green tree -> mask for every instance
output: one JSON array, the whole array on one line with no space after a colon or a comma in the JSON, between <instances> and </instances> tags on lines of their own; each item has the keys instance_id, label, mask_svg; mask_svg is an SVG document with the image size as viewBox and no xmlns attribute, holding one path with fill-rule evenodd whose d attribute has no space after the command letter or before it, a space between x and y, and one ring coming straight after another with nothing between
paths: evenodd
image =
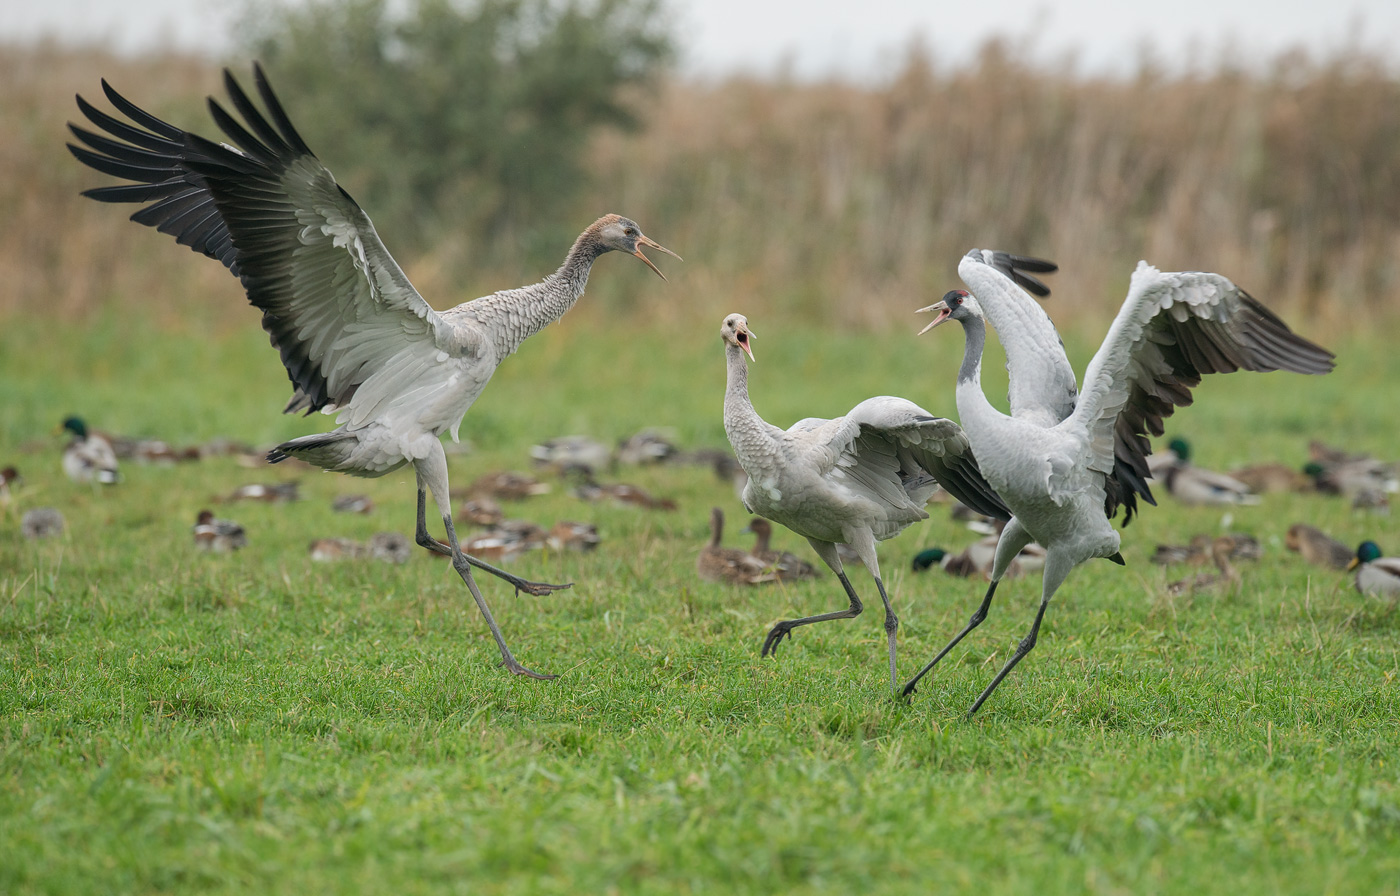
<instances>
[{"instance_id":1,"label":"green tree","mask_svg":"<svg viewBox=\"0 0 1400 896\"><path fill-rule=\"evenodd\" d=\"M589 135L602 126L633 128L638 122L625 98L626 89L652 80L670 59L674 48L657 0L360 0L295 3L273 0L245 8L241 42L262 62L305 137L397 245L422 251L447 234L465 235L485 247L502 239L555 242L579 223L552 221L587 178L583 156Z\"/></svg>"}]
</instances>

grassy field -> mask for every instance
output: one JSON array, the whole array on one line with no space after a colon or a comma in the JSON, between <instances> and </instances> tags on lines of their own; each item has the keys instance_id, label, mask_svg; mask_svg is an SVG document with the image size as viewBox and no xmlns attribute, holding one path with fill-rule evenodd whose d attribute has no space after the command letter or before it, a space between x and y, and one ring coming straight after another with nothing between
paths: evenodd
<instances>
[{"instance_id":1,"label":"grassy field","mask_svg":"<svg viewBox=\"0 0 1400 896\"><path fill-rule=\"evenodd\" d=\"M904 706L887 693L879 613L800 631L774 661L757 656L772 621L843 604L836 580L743 591L697 581L692 571L711 505L727 510L733 542L745 516L730 488L699 467L623 469L614 474L679 501L670 514L580 503L562 488L507 510L546 523L565 517L596 521L605 541L595 554L534 554L511 568L575 587L547 598L515 597L496 580L482 583L517 657L560 678L545 683L509 678L466 591L445 564L420 552L406 566L313 564L305 549L310 537L412 531L412 474L369 481L213 460L172 468L127 466L123 484L100 491L63 478L54 423L76 411L96 426L188 443L222 435L264 444L326 424L278 415L288 385L250 310L246 327L224 335L108 314L62 333L41 317L9 318L0 336L7 377L0 409L0 463L16 463L26 483L0 530L0 892L923 893L976 886L983 893L1392 893L1400 876L1397 608L1359 596L1344 576L1310 569L1281 545L1288 524L1307 519L1353 543L1369 535L1395 551L1394 523L1317 496L1274 496L1234 514L1233 528L1258 535L1267 554L1229 591L1169 599L1163 584L1185 573L1148 564L1153 545L1221 527L1221 513L1162 502L1125 531L1126 570L1103 562L1078 569L1054 601L1038 648L971 723L961 717L1031 621L1039 583L1008 583L987 623ZM492 468L524 468L533 441L578 430L612 440L647 425L671 426L685 446L720 446L723 369L717 318L670 329L624 326L585 305L506 364L463 426L475 452L451 460L456 485ZM1169 430L1191 438L1201 463L1222 468L1262 458L1301 464L1309 436L1393 456L1393 428L1376 400L1400 377L1400 359L1380 332L1338 343L1343 363L1329 378L1241 375L1210 379ZM952 331L841 332L753 317L758 357L750 383L759 411L776 423L841 412L869 394L896 392L949 415L960 340ZM967 618L983 591L978 582L907 572L908 558L923 545L959 546L974 537L935 507L930 521L881 546L886 575L901 619L901 674L912 674ZM203 505L244 523L251 546L232 557L196 553L188 529ZM304 500L287 506L209 503L239 483L300 478ZM61 506L71 529L64 539L21 540L16 508ZM378 502L369 518L332 514L331 496L359 491ZM988 360L989 392L1004 390L997 361ZM1092 343L1069 340L1079 367ZM779 546L809 552L789 532Z\"/></svg>"}]
</instances>

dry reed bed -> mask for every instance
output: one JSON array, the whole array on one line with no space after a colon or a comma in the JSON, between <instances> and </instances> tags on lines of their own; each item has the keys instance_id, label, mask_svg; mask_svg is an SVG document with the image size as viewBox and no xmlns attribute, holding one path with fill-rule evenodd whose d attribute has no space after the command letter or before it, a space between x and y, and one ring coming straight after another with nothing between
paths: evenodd
<instances>
[{"instance_id":1,"label":"dry reed bed","mask_svg":"<svg viewBox=\"0 0 1400 896\"><path fill-rule=\"evenodd\" d=\"M1146 67L1132 79L1106 80L1021 63L1001 44L991 43L971 66L941 72L915 51L893 81L880 87L734 79L713 84L673 82L638 100L648 127L639 134L609 134L594 142L591 180L573 205L579 228L602 210L621 210L687 258L655 317L692 321L697 310L819 314L848 325L887 326L953 284L956 259L971 245L1003 247L1053 257L1065 267L1056 306L1112 307L1140 256L1166 268L1204 268L1224 271L1272 305L1341 325L1360 308L1371 316L1400 306L1400 89L1379 59L1282 56L1258 74L1221 67L1209 74L1166 76ZM182 56L136 62L90 51L0 49L1 205L8 237L0 242L0 312L40 308L71 315L112 303L150 305L157 318L247 322L235 285L217 265L198 262L76 193L102 180L72 161L62 147L76 92L94 96L101 76L180 124L208 131L201 97L218 89L216 64ZM527 258L507 245L493 246L488 270L470 234L454 233L426 252L402 259L425 293L439 306L533 277L558 258ZM614 308L628 290L598 277L594 306ZM292 115L314 133L314 107L296 107ZM332 146L320 154L338 168Z\"/></svg>"}]
</instances>

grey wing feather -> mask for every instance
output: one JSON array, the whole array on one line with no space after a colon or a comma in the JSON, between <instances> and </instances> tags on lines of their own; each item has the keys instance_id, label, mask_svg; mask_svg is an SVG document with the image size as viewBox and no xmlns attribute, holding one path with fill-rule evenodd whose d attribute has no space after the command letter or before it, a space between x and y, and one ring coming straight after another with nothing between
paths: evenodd
<instances>
[{"instance_id":1,"label":"grey wing feather","mask_svg":"<svg viewBox=\"0 0 1400 896\"><path fill-rule=\"evenodd\" d=\"M906 490L919 489L925 495L920 504L932 493L931 483L936 482L961 502L985 515L1005 520L1011 518L1011 512L982 475L965 434L954 421L935 416L912 402L896 397L883 396L863 401L847 417L862 427L861 440L877 436L894 444L893 456Z\"/></svg>"},{"instance_id":2,"label":"grey wing feather","mask_svg":"<svg viewBox=\"0 0 1400 896\"><path fill-rule=\"evenodd\" d=\"M1334 367L1334 354L1292 332L1281 319L1222 275L1198 272L1164 273L1141 261L1133 276L1128 295L1101 348L1086 369L1083 393L1073 418L1089 432L1092 468L1108 475L1108 513L1112 517L1120 504L1126 507L1125 525L1136 509L1136 495L1154 504L1146 479L1150 478L1146 457L1152 452L1146 434L1163 435L1163 419L1191 401L1191 391L1205 374L1242 370L1261 371L1285 370L1307 374L1324 374Z\"/></svg>"},{"instance_id":3,"label":"grey wing feather","mask_svg":"<svg viewBox=\"0 0 1400 896\"><path fill-rule=\"evenodd\" d=\"M211 98L210 113L235 146L213 142L165 123L135 106L104 82L105 95L132 123L104 114L79 98L81 112L116 140L70 125L71 132L87 147L69 145L74 155L89 166L135 183L92 189L84 194L103 201L148 203L132 217L223 263L242 281L251 303L263 311L263 326L280 355L296 392L285 410L314 410L347 405L374 372L394 363L419 372L442 351L458 356L479 350L482 343L468 332L448 326L418 294L380 240L366 215L308 148L284 112L260 67L255 67L255 82L268 114L263 114L226 70L224 83L242 123ZM356 416L366 416L385 399L373 395Z\"/></svg>"}]
</instances>

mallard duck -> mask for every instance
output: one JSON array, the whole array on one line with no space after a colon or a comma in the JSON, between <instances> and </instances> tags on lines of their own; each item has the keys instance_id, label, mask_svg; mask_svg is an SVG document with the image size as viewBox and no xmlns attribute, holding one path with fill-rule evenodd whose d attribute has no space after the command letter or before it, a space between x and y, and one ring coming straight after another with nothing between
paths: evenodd
<instances>
[{"instance_id":1,"label":"mallard duck","mask_svg":"<svg viewBox=\"0 0 1400 896\"><path fill-rule=\"evenodd\" d=\"M341 537L330 537L313 540L309 545L309 551L311 559L318 562L331 562L362 557L365 552L365 546L352 539Z\"/></svg>"},{"instance_id":2,"label":"mallard duck","mask_svg":"<svg viewBox=\"0 0 1400 896\"><path fill-rule=\"evenodd\" d=\"M1361 593L1373 596L1400 596L1400 557L1384 557L1378 545L1373 541L1368 540L1361 543L1346 569L1356 571L1355 583L1357 588Z\"/></svg>"},{"instance_id":3,"label":"mallard duck","mask_svg":"<svg viewBox=\"0 0 1400 896\"><path fill-rule=\"evenodd\" d=\"M538 524L524 520L513 519L501 521L486 531L473 535L461 542L464 551L474 556L492 559L510 559L528 551L538 550L546 544L547 534Z\"/></svg>"},{"instance_id":4,"label":"mallard duck","mask_svg":"<svg viewBox=\"0 0 1400 896\"><path fill-rule=\"evenodd\" d=\"M1183 563L1194 565L1200 565L1210 560L1214 542L1223 541L1227 543L1228 555L1231 559L1258 560L1262 555L1262 548L1258 540L1252 536L1241 534L1217 536L1213 537L1206 534L1198 534L1191 539L1188 545L1158 544L1150 560L1154 563L1164 565Z\"/></svg>"},{"instance_id":5,"label":"mallard duck","mask_svg":"<svg viewBox=\"0 0 1400 896\"><path fill-rule=\"evenodd\" d=\"M678 509L675 500L654 496L641 487L624 483L598 483L590 476L584 475L580 483L571 492L582 500L593 502L607 499L619 504L650 509L672 511Z\"/></svg>"},{"instance_id":6,"label":"mallard duck","mask_svg":"<svg viewBox=\"0 0 1400 896\"><path fill-rule=\"evenodd\" d=\"M770 546L772 527L769 521L760 517L750 519L747 530L755 534L755 544L749 553L764 563L782 581L817 578L819 574L815 566L790 552L772 550Z\"/></svg>"},{"instance_id":7,"label":"mallard duck","mask_svg":"<svg viewBox=\"0 0 1400 896\"><path fill-rule=\"evenodd\" d=\"M366 550L371 558L385 562L396 564L406 564L412 555L413 543L405 534L397 532L379 532L371 536L366 545Z\"/></svg>"},{"instance_id":8,"label":"mallard duck","mask_svg":"<svg viewBox=\"0 0 1400 896\"><path fill-rule=\"evenodd\" d=\"M233 521L215 518L212 512L206 509L199 512L196 523L192 530L196 546L201 550L216 552L227 552L240 549L247 544L246 533L242 526Z\"/></svg>"},{"instance_id":9,"label":"mallard duck","mask_svg":"<svg viewBox=\"0 0 1400 896\"><path fill-rule=\"evenodd\" d=\"M332 510L336 512L367 514L373 511L374 503L370 497L360 494L348 494L338 496L332 500Z\"/></svg>"},{"instance_id":10,"label":"mallard duck","mask_svg":"<svg viewBox=\"0 0 1400 896\"><path fill-rule=\"evenodd\" d=\"M1228 475L1247 486L1254 494L1297 492L1310 491L1313 487L1312 481L1306 474L1284 464L1276 463L1265 463L1232 470Z\"/></svg>"},{"instance_id":11,"label":"mallard duck","mask_svg":"<svg viewBox=\"0 0 1400 896\"><path fill-rule=\"evenodd\" d=\"M591 473L609 466L612 461L612 453L604 443L585 435L569 435L548 440L531 447L530 454L536 466L561 473L579 470Z\"/></svg>"},{"instance_id":12,"label":"mallard duck","mask_svg":"<svg viewBox=\"0 0 1400 896\"><path fill-rule=\"evenodd\" d=\"M947 573L963 577L989 578L994 561L996 546L1000 537L999 529L996 534L988 535L974 542L962 551L955 554L938 547L932 547L919 552L914 556L911 567L914 572L922 572L936 564ZM1041 546L1032 542L1022 549L1009 565L1005 577L1016 578L1044 567L1045 553Z\"/></svg>"},{"instance_id":13,"label":"mallard duck","mask_svg":"<svg viewBox=\"0 0 1400 896\"><path fill-rule=\"evenodd\" d=\"M1284 543L1288 550L1300 553L1307 563L1339 570L1347 569L1354 553L1343 543L1334 539L1315 527L1304 523L1296 523L1287 530Z\"/></svg>"},{"instance_id":14,"label":"mallard duck","mask_svg":"<svg viewBox=\"0 0 1400 896\"><path fill-rule=\"evenodd\" d=\"M587 552L595 550L601 540L595 524L565 520L559 520L550 530L546 541L553 550L573 550Z\"/></svg>"},{"instance_id":15,"label":"mallard duck","mask_svg":"<svg viewBox=\"0 0 1400 896\"><path fill-rule=\"evenodd\" d=\"M102 434L90 431L82 419L75 416L69 416L62 421L61 428L74 434L63 453L62 464L65 473L75 482L98 482L104 484L112 484L118 481L118 462L110 440Z\"/></svg>"},{"instance_id":16,"label":"mallard duck","mask_svg":"<svg viewBox=\"0 0 1400 896\"><path fill-rule=\"evenodd\" d=\"M30 539L40 539L52 537L62 534L66 527L65 519L60 511L51 507L39 507L26 512L21 519L21 531L24 537Z\"/></svg>"},{"instance_id":17,"label":"mallard duck","mask_svg":"<svg viewBox=\"0 0 1400 896\"><path fill-rule=\"evenodd\" d=\"M776 581L776 576L763 561L744 550L721 547L724 519L722 510L716 506L711 512L711 538L697 555L696 570L700 578L708 581L747 585L753 585Z\"/></svg>"},{"instance_id":18,"label":"mallard duck","mask_svg":"<svg viewBox=\"0 0 1400 896\"><path fill-rule=\"evenodd\" d=\"M495 500L521 500L551 491L550 485L528 474L515 471L497 471L480 476L466 487L452 492L453 498L489 497Z\"/></svg>"},{"instance_id":19,"label":"mallard duck","mask_svg":"<svg viewBox=\"0 0 1400 896\"><path fill-rule=\"evenodd\" d=\"M647 428L619 442L616 454L618 463L633 465L644 465L666 462L679 457L680 453L672 438L663 431L655 428Z\"/></svg>"},{"instance_id":20,"label":"mallard duck","mask_svg":"<svg viewBox=\"0 0 1400 896\"><path fill-rule=\"evenodd\" d=\"M291 481L282 483L271 484L255 483L242 485L236 488L220 501L227 502L234 502L243 500L260 501L268 503L284 503L299 500L299 481Z\"/></svg>"},{"instance_id":21,"label":"mallard duck","mask_svg":"<svg viewBox=\"0 0 1400 896\"><path fill-rule=\"evenodd\" d=\"M1163 482L1167 491L1184 504L1216 506L1259 503L1259 498L1242 482L1225 474L1198 467L1191 463L1191 451L1188 441L1178 437L1169 441L1166 451L1149 455L1147 461L1152 477Z\"/></svg>"},{"instance_id":22,"label":"mallard duck","mask_svg":"<svg viewBox=\"0 0 1400 896\"><path fill-rule=\"evenodd\" d=\"M1238 573L1230 561L1231 554L1234 548L1234 541L1229 535L1211 539L1209 556L1219 572L1213 573L1199 573L1189 578L1172 582L1167 585L1168 595L1177 596L1211 588L1226 583L1236 583L1240 580Z\"/></svg>"},{"instance_id":23,"label":"mallard duck","mask_svg":"<svg viewBox=\"0 0 1400 896\"><path fill-rule=\"evenodd\" d=\"M504 510L496 500L484 495L467 499L460 505L457 516L460 521L479 526L491 527L505 520Z\"/></svg>"},{"instance_id":24,"label":"mallard duck","mask_svg":"<svg viewBox=\"0 0 1400 896\"><path fill-rule=\"evenodd\" d=\"M1397 491L1397 482L1393 472L1388 465L1371 458L1355 458L1335 463L1310 462L1303 467L1303 473L1310 477L1316 489L1323 494L1340 495L1349 498L1355 508L1388 507L1387 493Z\"/></svg>"}]
</instances>

